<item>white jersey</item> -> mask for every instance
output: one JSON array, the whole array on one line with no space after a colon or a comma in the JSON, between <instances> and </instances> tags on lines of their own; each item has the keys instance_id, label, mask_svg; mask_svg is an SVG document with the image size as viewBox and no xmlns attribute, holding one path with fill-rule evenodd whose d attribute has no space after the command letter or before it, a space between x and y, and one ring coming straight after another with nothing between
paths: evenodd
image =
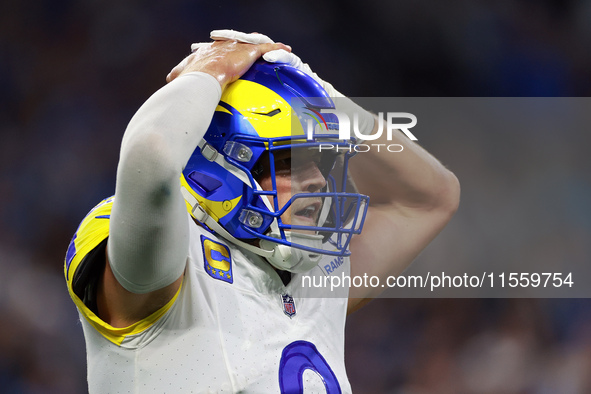
<instances>
[{"instance_id":1,"label":"white jersey","mask_svg":"<svg viewBox=\"0 0 591 394\"><path fill-rule=\"evenodd\" d=\"M83 221L71 243L66 260L65 273L71 295L79 310L86 340L88 365L88 379L90 393L330 393L351 392L344 365L344 331L347 301L346 297L335 298L325 286L325 297L318 298L318 290L302 287L302 275L294 274L286 287L276 272L264 259L220 238L197 225L191 225L191 245L183 283L174 298L164 307L145 319L128 328L114 328L102 321L84 304L74 288L78 270L89 261L85 257L106 239L112 198L100 203ZM324 277L329 274L349 274L349 260L326 256L307 276Z\"/></svg>"}]
</instances>

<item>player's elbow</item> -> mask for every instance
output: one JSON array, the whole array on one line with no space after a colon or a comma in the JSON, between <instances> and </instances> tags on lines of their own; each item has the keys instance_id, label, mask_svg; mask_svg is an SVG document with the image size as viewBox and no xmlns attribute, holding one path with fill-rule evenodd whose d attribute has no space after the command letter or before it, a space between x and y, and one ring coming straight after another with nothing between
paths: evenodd
<instances>
[{"instance_id":1,"label":"player's elbow","mask_svg":"<svg viewBox=\"0 0 591 394\"><path fill-rule=\"evenodd\" d=\"M164 137L158 134L146 134L140 139L126 142L122 149L118 170L118 177L117 182L124 182L140 191L156 205L164 202L171 194L173 186L178 188L179 177L181 169L178 164L176 159L169 149Z\"/></svg>"},{"instance_id":2,"label":"player's elbow","mask_svg":"<svg viewBox=\"0 0 591 394\"><path fill-rule=\"evenodd\" d=\"M459 206L461 190L459 181L453 172L445 169L442 172L440 181L437 187L434 191L433 208L437 210L449 218L453 217Z\"/></svg>"}]
</instances>

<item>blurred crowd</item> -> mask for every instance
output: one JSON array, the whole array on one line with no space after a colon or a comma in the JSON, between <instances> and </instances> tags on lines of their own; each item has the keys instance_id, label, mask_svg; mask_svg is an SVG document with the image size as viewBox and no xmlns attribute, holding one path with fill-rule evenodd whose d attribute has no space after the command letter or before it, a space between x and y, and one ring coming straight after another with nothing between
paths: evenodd
<instances>
[{"instance_id":1,"label":"blurred crowd","mask_svg":"<svg viewBox=\"0 0 591 394\"><path fill-rule=\"evenodd\" d=\"M129 119L142 102L163 84L167 72L188 54L190 42L207 40L211 29L222 28L262 32L287 44L320 75L349 96L472 96L476 97L591 96L591 0L472 0L364 1L288 2L188 1L5 0L0 6L0 386L5 393L84 393L86 361L82 331L63 279L63 260L69 240L86 212L103 198L113 194L120 139ZM591 302L586 299L401 299L378 299L351 316L347 328L347 366L354 391L360 393L483 393L591 393ZM451 224L414 264L451 260L493 262L506 258L559 264L564 261L591 262L591 166L586 149L591 146L591 134L567 130L543 131L525 130L519 136L470 134L459 140L433 133L421 135L421 142L457 174L464 190L460 209Z\"/></svg>"}]
</instances>

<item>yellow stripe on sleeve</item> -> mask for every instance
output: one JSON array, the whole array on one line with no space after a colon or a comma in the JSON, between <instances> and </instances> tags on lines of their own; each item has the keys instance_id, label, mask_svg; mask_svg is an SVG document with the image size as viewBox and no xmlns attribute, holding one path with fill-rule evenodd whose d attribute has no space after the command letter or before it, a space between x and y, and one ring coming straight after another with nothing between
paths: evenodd
<instances>
[{"instance_id":1,"label":"yellow stripe on sleeve","mask_svg":"<svg viewBox=\"0 0 591 394\"><path fill-rule=\"evenodd\" d=\"M69 246L64 267L64 274L66 278L68 290L76 306L87 321L104 337L115 344L120 345L126 337L142 332L151 326L169 310L179 295L182 284L173 298L164 306L146 318L125 328L116 328L103 321L93 312L89 309L73 290L73 282L76 271L86 255L89 253L108 237L110 216L113 202L113 197L104 200L92 209L82 221L75 234Z\"/></svg>"},{"instance_id":2,"label":"yellow stripe on sleeve","mask_svg":"<svg viewBox=\"0 0 591 394\"><path fill-rule=\"evenodd\" d=\"M87 321L102 335L108 340L117 345L120 346L126 337L138 334L147 329L159 320L172 306L178 297L183 285L181 282L181 285L172 299L165 305L147 317L127 327L121 328L117 328L110 325L99 318L96 314L86 307L82 301L74 293L72 296L73 300L80 311Z\"/></svg>"}]
</instances>

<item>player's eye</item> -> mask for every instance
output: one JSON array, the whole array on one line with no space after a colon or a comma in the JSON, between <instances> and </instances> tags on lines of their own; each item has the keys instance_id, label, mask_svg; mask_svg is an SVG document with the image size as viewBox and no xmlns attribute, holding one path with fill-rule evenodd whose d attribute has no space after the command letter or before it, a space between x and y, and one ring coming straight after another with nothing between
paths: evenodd
<instances>
[{"instance_id":1,"label":"player's eye","mask_svg":"<svg viewBox=\"0 0 591 394\"><path fill-rule=\"evenodd\" d=\"M276 163L276 167L285 168L291 168L292 162L291 156L290 158L279 159Z\"/></svg>"},{"instance_id":2,"label":"player's eye","mask_svg":"<svg viewBox=\"0 0 591 394\"><path fill-rule=\"evenodd\" d=\"M292 157L290 152L280 152L274 155L274 159L275 173L287 174L291 172L292 166L294 164L292 161Z\"/></svg>"}]
</instances>

